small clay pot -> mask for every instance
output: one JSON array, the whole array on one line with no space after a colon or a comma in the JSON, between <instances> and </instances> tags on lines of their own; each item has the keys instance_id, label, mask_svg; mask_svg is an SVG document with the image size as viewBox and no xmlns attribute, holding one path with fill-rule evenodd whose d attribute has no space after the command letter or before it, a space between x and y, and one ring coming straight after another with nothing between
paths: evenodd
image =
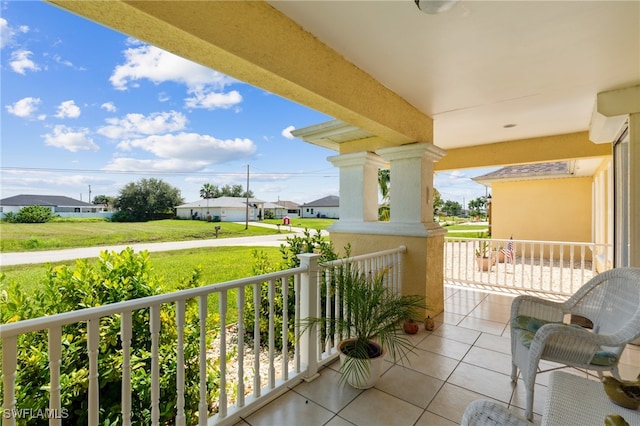
<instances>
[{"instance_id":1,"label":"small clay pot","mask_svg":"<svg viewBox=\"0 0 640 426\"><path fill-rule=\"evenodd\" d=\"M434 320L428 316L426 317L424 321L424 326L426 331L433 331L435 326Z\"/></svg>"},{"instance_id":2,"label":"small clay pot","mask_svg":"<svg viewBox=\"0 0 640 426\"><path fill-rule=\"evenodd\" d=\"M405 333L410 334L415 334L418 332L419 328L419 324L412 319L408 319L410 320L406 320L403 324L403 329Z\"/></svg>"}]
</instances>

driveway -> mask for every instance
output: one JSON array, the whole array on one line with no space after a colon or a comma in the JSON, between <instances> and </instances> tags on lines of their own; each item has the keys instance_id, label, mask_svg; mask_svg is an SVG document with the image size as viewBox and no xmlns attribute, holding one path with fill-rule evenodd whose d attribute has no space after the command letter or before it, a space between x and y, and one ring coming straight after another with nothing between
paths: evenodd
<instances>
[{"instance_id":1,"label":"driveway","mask_svg":"<svg viewBox=\"0 0 640 426\"><path fill-rule=\"evenodd\" d=\"M119 252L128 247L132 247L137 252L145 250L152 252L180 250L194 248L232 246L267 246L278 247L286 242L286 238L295 235L301 235L305 229L281 226L282 231L289 231L293 233L246 237L212 239L153 243L147 243L111 246L103 246L44 251L0 253L0 265L4 266L26 264L50 263L74 259L98 257L101 251L114 251ZM277 225L272 225L260 223L252 223L251 226L262 226L276 229ZM323 231L322 235L328 235L327 231Z\"/></svg>"}]
</instances>

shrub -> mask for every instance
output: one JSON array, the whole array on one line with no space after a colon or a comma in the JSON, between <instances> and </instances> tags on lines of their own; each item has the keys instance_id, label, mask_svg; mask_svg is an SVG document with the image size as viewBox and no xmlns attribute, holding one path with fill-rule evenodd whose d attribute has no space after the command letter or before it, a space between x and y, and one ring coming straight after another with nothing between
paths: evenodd
<instances>
[{"instance_id":1,"label":"shrub","mask_svg":"<svg viewBox=\"0 0 640 426\"><path fill-rule=\"evenodd\" d=\"M36 205L32 206L28 206L23 208L15 215L14 222L21 223L45 223L51 220L54 216L53 212L49 208Z\"/></svg>"},{"instance_id":2,"label":"shrub","mask_svg":"<svg viewBox=\"0 0 640 426\"><path fill-rule=\"evenodd\" d=\"M130 211L126 210L121 210L114 213L113 214L110 218L111 222L134 222L136 221L133 215Z\"/></svg>"},{"instance_id":3,"label":"shrub","mask_svg":"<svg viewBox=\"0 0 640 426\"><path fill-rule=\"evenodd\" d=\"M319 229L313 235L310 230L305 229L302 236L286 237L287 245L280 245L282 260L280 264L272 264L265 253L257 250L253 250L254 264L253 271L255 275L259 275L300 266L300 261L297 255L304 253L320 253L319 262L325 262L337 259L338 255L334 250L332 242L323 238ZM268 337L269 323L269 311L268 282L261 284L260 329L261 338L264 343ZM288 343L293 344L295 337L295 318L293 314L295 310L294 283L290 279L289 286L288 310L289 314L288 335ZM274 298L274 330L281 330L283 318L283 300L281 288L277 286ZM253 295L251 294L245 297L245 328L249 333L253 333L255 320L254 311ZM277 348L282 349L282 336L278 335L275 342ZM348 246L345 251L350 251Z\"/></svg>"},{"instance_id":4,"label":"shrub","mask_svg":"<svg viewBox=\"0 0 640 426\"><path fill-rule=\"evenodd\" d=\"M161 290L161 279L153 276L147 252L136 254L129 248L118 254L114 252L102 252L97 266L91 266L84 260L78 260L73 268L66 266L50 267L42 286L28 293L14 284L0 282L0 322L4 323L106 304L158 294ZM86 322L64 326L62 330L63 355L60 369L62 406L68 416L64 424L87 425L88 377L88 363ZM18 342L18 370L16 380L16 398L19 409L41 410L49 406L48 394L49 378L47 332L43 331L20 336ZM120 424L122 345L120 339L120 315L100 319L99 371L101 424ZM150 394L151 338L149 332L149 309L133 311L131 351L132 424L150 424ZM176 412L176 341L177 333L175 307L163 305L160 312L161 324L159 340L160 389L160 424L170 424ZM185 411L188 424L197 424L199 396L199 325L197 301L187 301L184 334L185 380ZM210 360L207 364L207 387L210 415L214 412L212 402L218 400L219 361ZM197 269L189 279L182 282L182 287L199 285L200 273ZM215 336L208 335L208 347Z\"/></svg>"}]
</instances>

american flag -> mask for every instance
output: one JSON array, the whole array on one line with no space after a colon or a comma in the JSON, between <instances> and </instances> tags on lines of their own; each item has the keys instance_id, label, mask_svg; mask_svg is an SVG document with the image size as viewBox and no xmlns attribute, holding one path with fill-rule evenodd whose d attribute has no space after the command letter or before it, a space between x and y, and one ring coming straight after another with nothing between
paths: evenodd
<instances>
[{"instance_id":1,"label":"american flag","mask_svg":"<svg viewBox=\"0 0 640 426\"><path fill-rule=\"evenodd\" d=\"M500 249L500 252L504 254L506 262L513 263L515 262L515 247L512 236L511 238L510 236L510 240L506 248L504 248Z\"/></svg>"}]
</instances>

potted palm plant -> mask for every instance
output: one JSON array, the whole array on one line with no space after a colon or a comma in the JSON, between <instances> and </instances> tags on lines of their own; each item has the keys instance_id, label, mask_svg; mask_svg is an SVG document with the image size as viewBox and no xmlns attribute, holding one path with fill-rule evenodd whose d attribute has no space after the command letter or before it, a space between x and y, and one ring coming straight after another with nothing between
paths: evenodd
<instances>
[{"instance_id":1,"label":"potted palm plant","mask_svg":"<svg viewBox=\"0 0 640 426\"><path fill-rule=\"evenodd\" d=\"M342 337L338 347L341 362L340 371L342 373L341 382L345 382L356 388L365 389L372 387L380 376L384 359L388 355L395 361L403 362L413 347L404 335L402 324L405 319L415 317L417 311L426 308L423 297L416 295L401 295L386 287L384 278L386 271L373 275L348 270L341 275L340 289L340 303L342 307L342 314L306 318L301 321L301 334L314 326L321 330L325 339L329 340L336 334Z\"/></svg>"}]
</instances>

